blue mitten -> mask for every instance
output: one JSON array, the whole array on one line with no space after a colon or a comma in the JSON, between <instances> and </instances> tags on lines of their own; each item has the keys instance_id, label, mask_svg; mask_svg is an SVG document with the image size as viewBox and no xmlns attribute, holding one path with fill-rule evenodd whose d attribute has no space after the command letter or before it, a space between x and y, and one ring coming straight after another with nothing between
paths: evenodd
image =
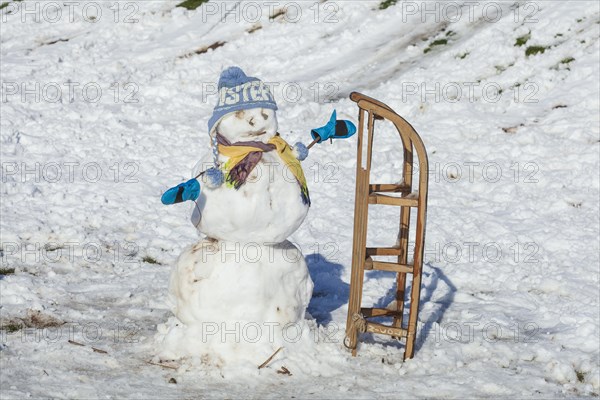
<instances>
[{"instance_id":1,"label":"blue mitten","mask_svg":"<svg viewBox=\"0 0 600 400\"><path fill-rule=\"evenodd\" d=\"M161 202L165 205L176 204L188 200L195 200L199 197L200 191L200 185L198 181L194 178L187 181L167 190L161 197Z\"/></svg>"},{"instance_id":2,"label":"blue mitten","mask_svg":"<svg viewBox=\"0 0 600 400\"><path fill-rule=\"evenodd\" d=\"M353 136L356 131L356 127L350 120L337 120L336 110L334 110L328 123L324 126L311 130L311 135L313 139L320 143L329 139L344 139Z\"/></svg>"}]
</instances>

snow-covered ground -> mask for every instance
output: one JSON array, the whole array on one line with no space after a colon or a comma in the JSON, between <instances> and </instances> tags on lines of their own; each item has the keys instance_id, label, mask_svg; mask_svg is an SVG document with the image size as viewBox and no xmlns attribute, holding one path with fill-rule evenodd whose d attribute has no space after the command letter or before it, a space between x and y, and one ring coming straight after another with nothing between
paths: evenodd
<instances>
[{"instance_id":1,"label":"snow-covered ground","mask_svg":"<svg viewBox=\"0 0 600 400\"><path fill-rule=\"evenodd\" d=\"M598 396L600 392L599 339L599 185L600 93L599 4L595 2L468 2L464 3L401 2L381 11L375 1L211 2L192 12L171 1L49 2L11 2L1 11L1 182L0 377L1 398L49 397L70 398L284 398L549 397ZM214 368L192 360L157 366L157 327L171 317L166 301L169 271L182 249L198 240L187 205L165 207L159 202L163 190L187 178L191 167L209 152L206 124L215 102L216 80L223 67L239 64L248 74L273 83L281 134L290 142L309 141L309 130L325 123L334 107L345 117L356 118L358 108L346 96L356 90L386 102L414 125L427 146L431 168L424 276L416 358L402 363L403 346L385 338L365 336L356 359L342 345L350 276L356 139L317 146L304 163L313 204L304 225L289 239L304 251L315 287L309 310L316 345L292 353L283 349L265 369ZM379 125L373 176L386 183L398 179L399 143L389 126ZM396 208L371 208L369 241L377 245L394 243L397 225ZM388 304L394 277L382 271L367 274L363 304ZM293 375L276 373L284 365Z\"/></svg>"}]
</instances>

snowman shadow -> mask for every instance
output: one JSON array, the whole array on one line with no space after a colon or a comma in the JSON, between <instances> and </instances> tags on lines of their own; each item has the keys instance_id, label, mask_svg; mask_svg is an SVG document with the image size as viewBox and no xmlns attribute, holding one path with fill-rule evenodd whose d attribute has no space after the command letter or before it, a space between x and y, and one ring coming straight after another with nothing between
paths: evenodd
<instances>
[{"instance_id":1,"label":"snowman shadow","mask_svg":"<svg viewBox=\"0 0 600 400\"><path fill-rule=\"evenodd\" d=\"M309 255L305 257L311 278L314 284L313 294L307 310L319 325L326 325L333 320L332 315L334 311L347 304L349 296L349 284L340 279L344 269L343 265L329 261L324 256L319 253Z\"/></svg>"}]
</instances>

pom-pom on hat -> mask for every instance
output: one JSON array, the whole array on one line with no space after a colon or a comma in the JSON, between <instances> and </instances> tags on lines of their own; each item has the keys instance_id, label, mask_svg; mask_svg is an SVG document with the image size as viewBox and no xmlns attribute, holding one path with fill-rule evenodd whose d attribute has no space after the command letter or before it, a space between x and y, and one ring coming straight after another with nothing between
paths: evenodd
<instances>
[{"instance_id":1,"label":"pom-pom on hat","mask_svg":"<svg viewBox=\"0 0 600 400\"><path fill-rule=\"evenodd\" d=\"M268 86L256 77L248 77L240 67L233 66L226 69L221 73L218 84L218 100L208 124L209 135L213 136L213 130L216 126L222 117L229 113L240 110L256 108L264 108L277 110L277 106Z\"/></svg>"}]
</instances>

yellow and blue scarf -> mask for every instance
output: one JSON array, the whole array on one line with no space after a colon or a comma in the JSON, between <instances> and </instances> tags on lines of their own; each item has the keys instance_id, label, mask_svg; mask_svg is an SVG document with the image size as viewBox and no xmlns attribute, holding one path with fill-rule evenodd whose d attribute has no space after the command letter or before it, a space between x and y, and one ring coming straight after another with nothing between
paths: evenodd
<instances>
[{"instance_id":1,"label":"yellow and blue scarf","mask_svg":"<svg viewBox=\"0 0 600 400\"><path fill-rule=\"evenodd\" d=\"M296 158L290 145L284 140L278 134L269 139L267 143L256 141L239 142L231 143L226 138L217 133L218 152L229 158L224 167L226 176L225 180L227 184L233 187L237 190L245 183L249 175L256 165L262 159L262 153L275 150L286 166L293 174L301 190L301 197L304 204L311 205L307 184L300 161Z\"/></svg>"}]
</instances>

